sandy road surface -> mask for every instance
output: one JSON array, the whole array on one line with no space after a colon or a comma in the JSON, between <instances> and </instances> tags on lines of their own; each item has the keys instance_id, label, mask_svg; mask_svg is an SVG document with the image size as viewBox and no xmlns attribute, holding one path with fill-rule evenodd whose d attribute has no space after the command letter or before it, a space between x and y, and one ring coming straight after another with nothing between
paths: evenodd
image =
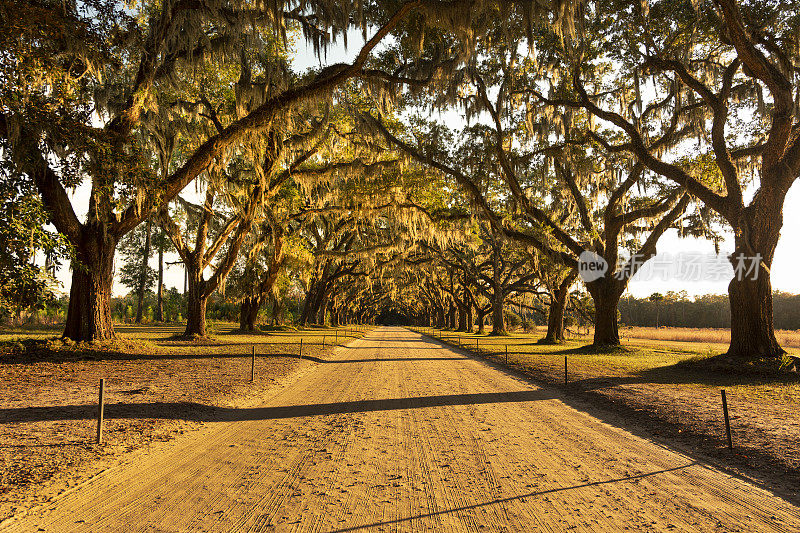
<instances>
[{"instance_id":1,"label":"sandy road surface","mask_svg":"<svg viewBox=\"0 0 800 533\"><path fill-rule=\"evenodd\" d=\"M401 328L380 328L267 398L260 407L226 410L225 418L153 454L140 456L40 509L7 523L1 531L285 531L596 531L600 530L713 531L800 531L800 510L777 497L663 447L603 423L560 402L555 393L531 385Z\"/></svg>"}]
</instances>

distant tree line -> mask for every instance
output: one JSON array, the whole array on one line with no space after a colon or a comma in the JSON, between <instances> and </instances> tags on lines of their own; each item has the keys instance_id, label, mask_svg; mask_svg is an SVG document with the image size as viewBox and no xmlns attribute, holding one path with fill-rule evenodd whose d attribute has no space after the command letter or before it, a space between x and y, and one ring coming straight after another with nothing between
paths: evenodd
<instances>
[{"instance_id":1,"label":"distant tree line","mask_svg":"<svg viewBox=\"0 0 800 533\"><path fill-rule=\"evenodd\" d=\"M621 323L630 326L654 326L708 328L730 328L730 307L727 295L710 294L690 299L685 292L668 292L660 298L651 296L642 298L624 297L619 306ZM774 325L776 329L795 330L800 329L800 295L777 291L773 291L774 309Z\"/></svg>"}]
</instances>

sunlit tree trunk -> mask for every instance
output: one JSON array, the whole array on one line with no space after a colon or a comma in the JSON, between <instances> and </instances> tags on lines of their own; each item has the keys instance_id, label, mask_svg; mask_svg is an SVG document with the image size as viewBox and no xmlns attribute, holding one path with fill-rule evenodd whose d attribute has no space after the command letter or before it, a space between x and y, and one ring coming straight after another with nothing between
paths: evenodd
<instances>
[{"instance_id":1,"label":"sunlit tree trunk","mask_svg":"<svg viewBox=\"0 0 800 533\"><path fill-rule=\"evenodd\" d=\"M734 228L736 248L730 259L734 268L734 277L728 287L731 315L731 341L727 356L746 358L779 357L786 352L780 346L774 333L773 312L773 297L770 276L770 271L782 224L782 212L783 196L770 195L762 190L740 217L741 224Z\"/></svg>"},{"instance_id":2,"label":"sunlit tree trunk","mask_svg":"<svg viewBox=\"0 0 800 533\"><path fill-rule=\"evenodd\" d=\"M542 341L546 343L559 343L564 341L564 319L566 307L569 295L569 289L577 277L577 274L573 269L559 285L553 296L552 300L549 307L547 332Z\"/></svg>"},{"instance_id":3,"label":"sunlit tree trunk","mask_svg":"<svg viewBox=\"0 0 800 533\"><path fill-rule=\"evenodd\" d=\"M625 287L625 283L607 276L586 285L593 300L595 309L595 325L593 345L597 347L611 347L620 345L617 316L618 312L618 304Z\"/></svg>"},{"instance_id":4,"label":"sunlit tree trunk","mask_svg":"<svg viewBox=\"0 0 800 533\"><path fill-rule=\"evenodd\" d=\"M493 264L493 269L492 288L493 292L492 311L492 330L491 335L498 336L508 335L506 328L504 317L504 304L505 298L501 278L501 267L500 263L499 250L497 246L493 246L492 260Z\"/></svg>"},{"instance_id":5,"label":"sunlit tree trunk","mask_svg":"<svg viewBox=\"0 0 800 533\"><path fill-rule=\"evenodd\" d=\"M272 298L273 302L272 309L272 317L271 322L273 326L278 326L282 325L283 304L283 300L278 297L277 295L273 294Z\"/></svg>"},{"instance_id":6,"label":"sunlit tree trunk","mask_svg":"<svg viewBox=\"0 0 800 533\"><path fill-rule=\"evenodd\" d=\"M208 296L205 289L205 282L202 278L202 269L198 258L198 254L191 254L189 261L186 262L186 266L188 283L187 302L187 324L185 329L184 336L189 337L203 337L207 336L206 320L206 311Z\"/></svg>"},{"instance_id":7,"label":"sunlit tree trunk","mask_svg":"<svg viewBox=\"0 0 800 533\"><path fill-rule=\"evenodd\" d=\"M75 245L75 258L73 263L72 284L70 290L70 299L63 336L77 342L87 342L114 339L115 335L110 308L110 300L113 282L114 255L117 242L109 233L94 229L91 225L82 226L81 242Z\"/></svg>"}]
</instances>

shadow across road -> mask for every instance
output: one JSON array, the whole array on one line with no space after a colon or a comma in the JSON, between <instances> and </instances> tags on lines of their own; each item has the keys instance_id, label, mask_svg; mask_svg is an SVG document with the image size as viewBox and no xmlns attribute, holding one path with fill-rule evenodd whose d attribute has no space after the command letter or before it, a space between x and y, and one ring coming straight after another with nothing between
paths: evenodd
<instances>
[{"instance_id":1,"label":"shadow across road","mask_svg":"<svg viewBox=\"0 0 800 533\"><path fill-rule=\"evenodd\" d=\"M388 362L398 362L415 363L421 361L464 361L469 359L466 357L417 357L413 358L399 357L372 358L358 359L337 359L327 360L312 356L301 356L289 354L277 354L276 357L296 358L313 361L319 363L331 364L348 363Z\"/></svg>"},{"instance_id":2,"label":"shadow across road","mask_svg":"<svg viewBox=\"0 0 800 533\"><path fill-rule=\"evenodd\" d=\"M393 398L317 404L246 408L224 408L189 402L115 403L105 404L105 419L123 419L127 418L148 419L178 419L198 421L251 421L365 412L423 408L442 406L471 405L494 403L542 401L557 398L548 391L539 389L520 391ZM0 424L26 422L93 419L96 415L96 404L0 409Z\"/></svg>"}]
</instances>

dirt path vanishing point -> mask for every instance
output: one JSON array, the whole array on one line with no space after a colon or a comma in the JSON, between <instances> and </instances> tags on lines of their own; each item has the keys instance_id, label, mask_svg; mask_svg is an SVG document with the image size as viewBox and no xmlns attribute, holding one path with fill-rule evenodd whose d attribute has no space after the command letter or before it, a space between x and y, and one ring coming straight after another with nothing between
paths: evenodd
<instances>
[{"instance_id":1,"label":"dirt path vanishing point","mask_svg":"<svg viewBox=\"0 0 800 533\"><path fill-rule=\"evenodd\" d=\"M602 422L563 403L555 392L541 389L402 328L379 328L266 398L260 407L225 410L222 419L153 453L140 455L43 507L7 522L0 531L80 532L132 531L566 531L800 531L800 509L765 491L699 463L686 456Z\"/></svg>"}]
</instances>

